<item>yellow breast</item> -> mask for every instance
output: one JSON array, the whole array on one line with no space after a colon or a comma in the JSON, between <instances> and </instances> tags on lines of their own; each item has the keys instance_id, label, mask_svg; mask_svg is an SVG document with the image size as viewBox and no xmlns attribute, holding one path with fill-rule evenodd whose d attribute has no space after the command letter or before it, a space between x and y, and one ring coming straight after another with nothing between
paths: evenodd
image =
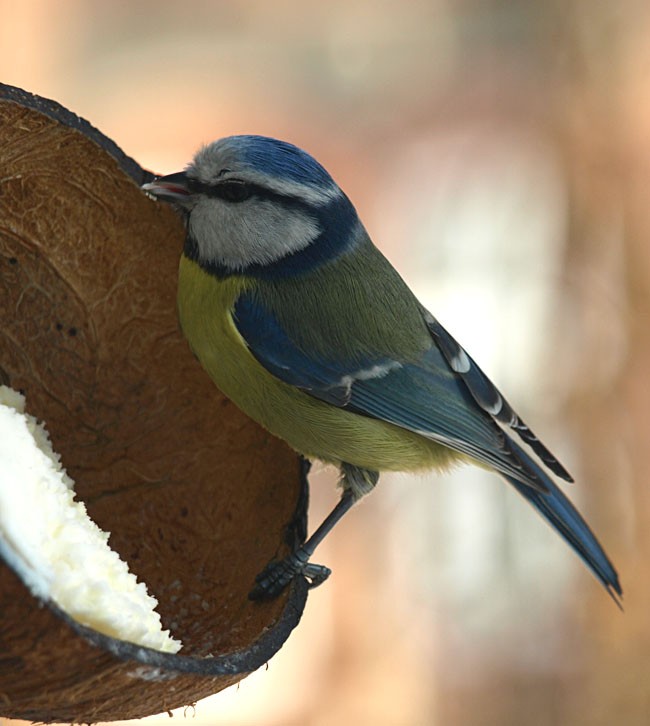
<instances>
[{"instance_id":1,"label":"yellow breast","mask_svg":"<svg viewBox=\"0 0 650 726\"><path fill-rule=\"evenodd\" d=\"M178 305L180 323L192 349L218 388L249 416L305 456L336 464L343 462L374 470L411 470L445 466L458 457L454 452L416 434L378 420L358 415L323 402L281 381L271 374L253 357L235 326L232 317L235 302L249 284L244 277L231 277L223 280L209 274L194 262L182 256L179 272Z\"/></svg>"}]
</instances>

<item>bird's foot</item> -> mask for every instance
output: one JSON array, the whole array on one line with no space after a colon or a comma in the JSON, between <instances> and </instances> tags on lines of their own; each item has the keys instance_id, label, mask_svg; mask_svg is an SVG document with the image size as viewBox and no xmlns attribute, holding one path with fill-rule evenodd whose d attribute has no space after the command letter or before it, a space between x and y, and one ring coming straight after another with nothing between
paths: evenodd
<instances>
[{"instance_id":1,"label":"bird's foot","mask_svg":"<svg viewBox=\"0 0 650 726\"><path fill-rule=\"evenodd\" d=\"M286 558L278 562L272 562L256 579L256 583L249 595L250 600L267 600L275 597L298 575L304 576L309 582L309 587L313 588L324 582L331 575L331 570L324 566L312 564L308 561L318 545L352 506L357 501L375 486L379 476L378 472L363 469L343 462L341 466L343 493L338 503L308 540Z\"/></svg>"},{"instance_id":2,"label":"bird's foot","mask_svg":"<svg viewBox=\"0 0 650 726\"><path fill-rule=\"evenodd\" d=\"M309 553L300 548L283 560L271 562L256 578L255 585L249 594L249 600L269 600L278 596L283 590L296 576L301 575L308 580L310 589L322 584L332 572L328 567L308 562Z\"/></svg>"}]
</instances>

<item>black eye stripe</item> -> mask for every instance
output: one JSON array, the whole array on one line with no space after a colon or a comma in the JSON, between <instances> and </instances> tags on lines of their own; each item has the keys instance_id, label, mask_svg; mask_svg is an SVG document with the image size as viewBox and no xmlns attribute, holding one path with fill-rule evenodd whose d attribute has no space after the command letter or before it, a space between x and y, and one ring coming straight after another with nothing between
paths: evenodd
<instances>
[{"instance_id":1,"label":"black eye stripe","mask_svg":"<svg viewBox=\"0 0 650 726\"><path fill-rule=\"evenodd\" d=\"M222 182L216 186L216 191L218 196L227 201L235 203L244 201L252 196L253 190L250 185L240 181L231 180L229 181Z\"/></svg>"},{"instance_id":2,"label":"black eye stripe","mask_svg":"<svg viewBox=\"0 0 650 726\"><path fill-rule=\"evenodd\" d=\"M190 192L194 194L202 194L209 197L222 199L228 202L237 203L253 197L258 199L272 201L283 206L288 209L296 209L308 213L314 213L313 205L296 197L281 194L259 184L236 179L231 179L210 183L202 182L196 179L188 178L187 185Z\"/></svg>"},{"instance_id":3,"label":"black eye stripe","mask_svg":"<svg viewBox=\"0 0 650 726\"><path fill-rule=\"evenodd\" d=\"M211 197L220 198L232 202L240 202L245 200L256 194L256 186L240 180L232 179L210 184L205 183L198 180L189 179L187 185L189 190L193 193L199 193Z\"/></svg>"}]
</instances>

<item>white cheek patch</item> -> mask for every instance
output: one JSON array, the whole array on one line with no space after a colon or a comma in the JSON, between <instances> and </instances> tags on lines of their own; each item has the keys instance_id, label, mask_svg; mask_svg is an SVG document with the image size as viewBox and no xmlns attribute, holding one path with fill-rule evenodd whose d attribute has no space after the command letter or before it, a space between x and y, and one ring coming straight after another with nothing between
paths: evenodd
<instances>
[{"instance_id":1,"label":"white cheek patch","mask_svg":"<svg viewBox=\"0 0 650 726\"><path fill-rule=\"evenodd\" d=\"M317 238L321 230L315 219L300 211L283 207L268 201L252 199L235 205L219 199L204 198L200 200L192 211L189 218L189 232L197 242L200 259L207 262L217 263L234 270L241 269L254 264L269 264L306 247Z\"/></svg>"}]
</instances>

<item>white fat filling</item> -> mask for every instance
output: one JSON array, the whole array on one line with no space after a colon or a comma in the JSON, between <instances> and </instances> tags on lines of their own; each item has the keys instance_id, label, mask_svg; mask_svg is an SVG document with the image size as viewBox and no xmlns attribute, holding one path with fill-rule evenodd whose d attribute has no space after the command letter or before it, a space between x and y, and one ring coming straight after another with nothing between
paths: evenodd
<instances>
[{"instance_id":1,"label":"white fat filling","mask_svg":"<svg viewBox=\"0 0 650 726\"><path fill-rule=\"evenodd\" d=\"M61 465L60 458L53 450L46 430L34 417L25 413L25 397L5 386L0 386L0 552L36 597L52 600L76 621L107 635L161 651L176 653L183 645L162 628L160 617L155 611L157 601L128 569L127 565L108 545L109 533L104 532L89 518L84 504L75 500L74 484Z\"/></svg>"}]
</instances>

